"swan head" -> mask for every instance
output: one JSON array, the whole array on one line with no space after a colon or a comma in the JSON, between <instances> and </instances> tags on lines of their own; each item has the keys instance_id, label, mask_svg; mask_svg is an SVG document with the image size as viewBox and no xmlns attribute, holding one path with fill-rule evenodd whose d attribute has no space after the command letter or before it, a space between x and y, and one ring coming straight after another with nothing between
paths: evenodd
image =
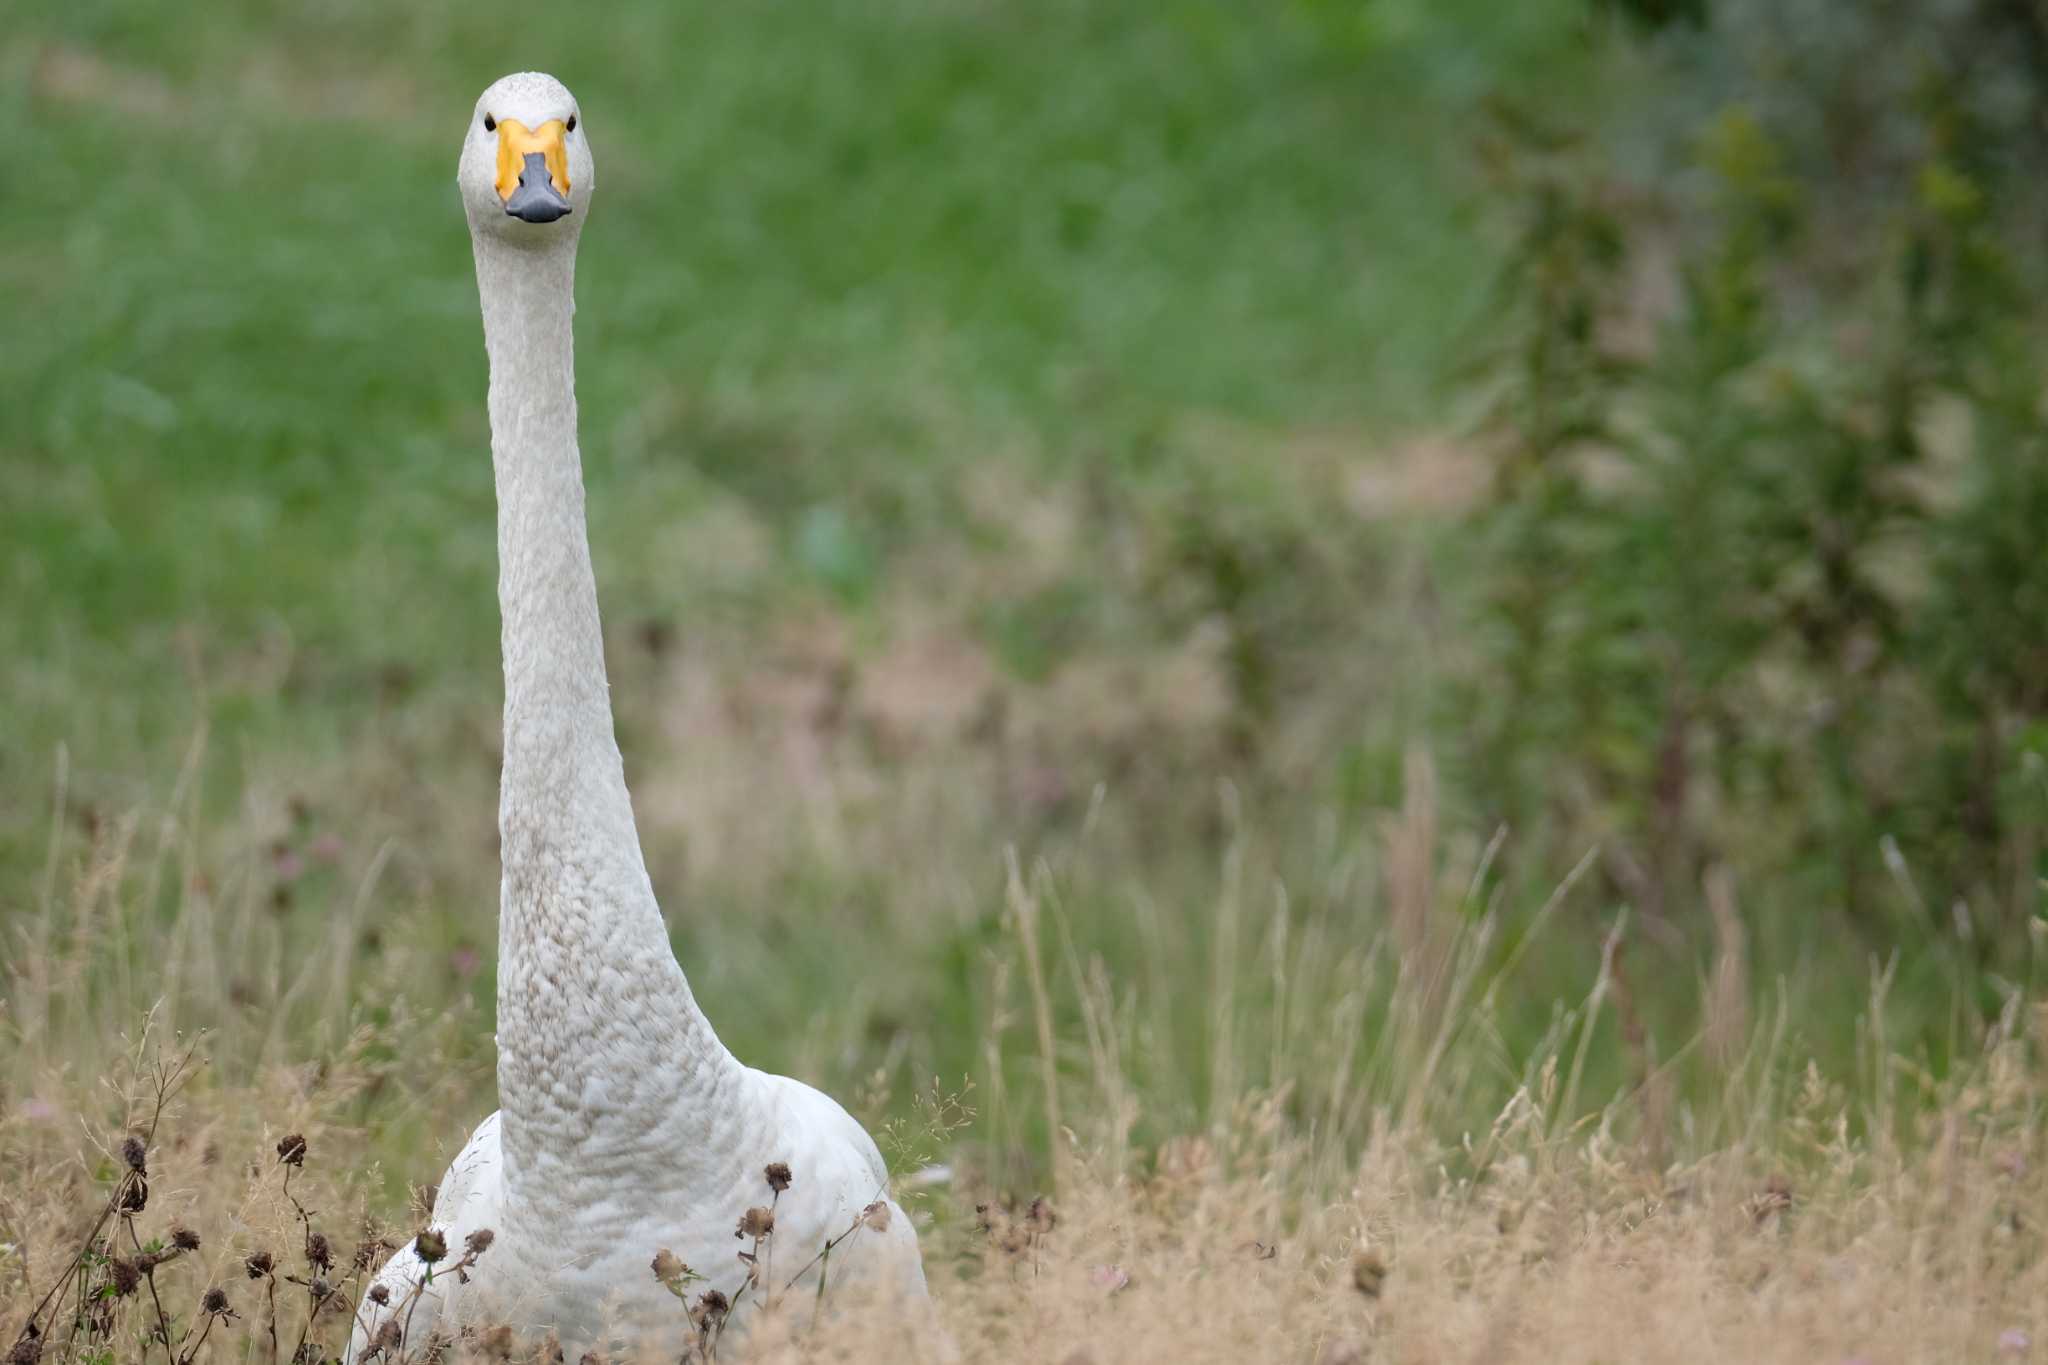
<instances>
[{"instance_id":1,"label":"swan head","mask_svg":"<svg viewBox=\"0 0 2048 1365\"><path fill-rule=\"evenodd\" d=\"M458 168L458 185L473 233L540 247L574 237L593 190L594 168L578 105L567 87L544 73L526 72L502 77L482 93L470 118Z\"/></svg>"}]
</instances>

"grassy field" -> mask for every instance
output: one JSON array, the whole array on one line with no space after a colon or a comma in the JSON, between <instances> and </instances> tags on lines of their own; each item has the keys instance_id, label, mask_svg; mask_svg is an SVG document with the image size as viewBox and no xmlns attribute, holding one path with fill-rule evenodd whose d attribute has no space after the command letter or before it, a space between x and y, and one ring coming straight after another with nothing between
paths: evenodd
<instances>
[{"instance_id":1,"label":"grassy field","mask_svg":"<svg viewBox=\"0 0 2048 1365\"><path fill-rule=\"evenodd\" d=\"M451 182L459 129L479 88L507 69L548 68L578 92L602 182L579 262L579 392L592 529L620 735L653 877L698 999L739 1056L827 1087L883 1136L918 1210L948 1326L970 1359L1951 1359L2025 1355L2043 1320L2039 955L1974 972L1858 938L1791 890L1712 884L1713 916L1662 939L1576 831L1506 830L1461 750L1457 699L1479 665L1466 513L1487 484L1472 377L1510 241L1475 154L1494 97L1625 123L1644 67L1576 4L930 3L482 8L35 6L0 35L0 96L19 162L0 265L0 1109L0 1336L11 1342L116 1182L118 1134L151 1118L149 1067L195 1040L205 1061L164 1113L141 1237L188 1221L203 1247L162 1274L185 1329L204 1284L229 1279L242 1318L206 1349L223 1360L269 1350L240 1259L299 1238L270 1147L289 1129L310 1135L309 1198L348 1247L407 1222L407 1200L492 1105L498 665L492 496L474 279ZM1062 1212L1047 1228L976 1210L1043 1191ZM839 1344L888 1359L884 1328Z\"/></svg>"}]
</instances>

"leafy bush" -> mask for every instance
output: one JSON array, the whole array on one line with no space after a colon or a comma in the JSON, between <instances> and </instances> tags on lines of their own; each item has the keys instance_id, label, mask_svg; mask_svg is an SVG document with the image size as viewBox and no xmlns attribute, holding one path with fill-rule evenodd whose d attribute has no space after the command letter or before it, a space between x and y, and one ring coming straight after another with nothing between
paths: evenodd
<instances>
[{"instance_id":1,"label":"leafy bush","mask_svg":"<svg viewBox=\"0 0 2048 1365\"><path fill-rule=\"evenodd\" d=\"M1600 143L1539 128L1522 112L1495 110L1488 165L1520 218L1493 346L1496 483L1475 527L1487 546L1485 685L1469 690L1477 773L1501 817L1541 817L1549 829L1612 834L1606 865L1620 892L1653 918L1696 904L1706 869L1721 862L1790 878L1788 903L1835 907L1877 944L1937 936L1986 961L2008 957L2039 903L2048 802L2048 568L2034 547L2048 512L2040 347L2029 305L2039 261L2028 154L2007 145L2048 99L2048 65L1999 61L2005 102L1986 100L1969 40L2010 20L2005 7L1983 2L1924 15L1823 15L1801 33L1845 25L1859 34L1828 63L1809 42L1733 81L1730 56L1758 50L1775 17L1733 5L1681 40L1668 72L1734 98L1691 132L1656 194L1617 175ZM1816 147L1816 108L1869 109L1885 114L1866 131L1885 145L1836 159ZM1885 35L1902 46L1866 63Z\"/></svg>"}]
</instances>

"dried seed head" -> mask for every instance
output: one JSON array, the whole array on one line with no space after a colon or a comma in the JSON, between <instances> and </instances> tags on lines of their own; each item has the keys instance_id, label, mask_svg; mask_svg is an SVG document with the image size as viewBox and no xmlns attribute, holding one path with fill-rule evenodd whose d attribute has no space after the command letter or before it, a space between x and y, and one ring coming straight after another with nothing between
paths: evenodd
<instances>
[{"instance_id":1,"label":"dried seed head","mask_svg":"<svg viewBox=\"0 0 2048 1365\"><path fill-rule=\"evenodd\" d=\"M1027 1213L1027 1220L1033 1232L1046 1233L1052 1231L1057 1222L1057 1215L1050 1202L1042 1196L1032 1200Z\"/></svg>"},{"instance_id":2,"label":"dried seed head","mask_svg":"<svg viewBox=\"0 0 2048 1365\"><path fill-rule=\"evenodd\" d=\"M710 1331L723 1321L730 1309L729 1299L721 1292L713 1288L704 1293L691 1313L692 1322L702 1331Z\"/></svg>"},{"instance_id":3,"label":"dried seed head","mask_svg":"<svg viewBox=\"0 0 2048 1365\"><path fill-rule=\"evenodd\" d=\"M606 1365L605 1359L594 1351L584 1353L579 1359L578 1365Z\"/></svg>"},{"instance_id":4,"label":"dried seed head","mask_svg":"<svg viewBox=\"0 0 2048 1365\"><path fill-rule=\"evenodd\" d=\"M245 1267L248 1277L253 1280L262 1278L273 1273L275 1262L270 1252L260 1250L248 1256L245 1261Z\"/></svg>"},{"instance_id":5,"label":"dried seed head","mask_svg":"<svg viewBox=\"0 0 2048 1365\"><path fill-rule=\"evenodd\" d=\"M140 1174L146 1173L146 1147L144 1142L139 1136L131 1135L124 1139L121 1145L122 1158L130 1170Z\"/></svg>"},{"instance_id":6,"label":"dried seed head","mask_svg":"<svg viewBox=\"0 0 2048 1365\"><path fill-rule=\"evenodd\" d=\"M21 1335L11 1348L6 1358L6 1365L37 1365L42 1353L42 1333L33 1321L24 1327Z\"/></svg>"},{"instance_id":7,"label":"dried seed head","mask_svg":"<svg viewBox=\"0 0 2048 1365\"><path fill-rule=\"evenodd\" d=\"M479 1350L488 1358L498 1360L509 1360L515 1347L515 1335L508 1325L501 1324L485 1330L478 1339Z\"/></svg>"},{"instance_id":8,"label":"dried seed head","mask_svg":"<svg viewBox=\"0 0 2048 1365\"><path fill-rule=\"evenodd\" d=\"M772 1235L774 1228L774 1212L769 1208L757 1206L747 1209L737 1225L735 1236L742 1239L763 1239Z\"/></svg>"},{"instance_id":9,"label":"dried seed head","mask_svg":"<svg viewBox=\"0 0 2048 1365\"><path fill-rule=\"evenodd\" d=\"M325 1271L331 1268L333 1260L330 1246L326 1236L318 1232L309 1232L306 1240L305 1253L308 1264L318 1271Z\"/></svg>"},{"instance_id":10,"label":"dried seed head","mask_svg":"<svg viewBox=\"0 0 2048 1365\"><path fill-rule=\"evenodd\" d=\"M890 1224L890 1208L886 1200L877 1200L866 1206L861 1215L862 1224L873 1232L886 1232Z\"/></svg>"},{"instance_id":11,"label":"dried seed head","mask_svg":"<svg viewBox=\"0 0 2048 1365\"><path fill-rule=\"evenodd\" d=\"M664 1247L657 1252L652 1261L652 1270L656 1279L664 1285L679 1282L691 1274L689 1267L677 1257L671 1249Z\"/></svg>"},{"instance_id":12,"label":"dried seed head","mask_svg":"<svg viewBox=\"0 0 2048 1365\"><path fill-rule=\"evenodd\" d=\"M1388 1272L1386 1262L1377 1251L1362 1247L1352 1257L1352 1270L1354 1286L1364 1297L1377 1300L1382 1296Z\"/></svg>"},{"instance_id":13,"label":"dried seed head","mask_svg":"<svg viewBox=\"0 0 2048 1365\"><path fill-rule=\"evenodd\" d=\"M212 1315L226 1315L229 1311L229 1302L224 1290L218 1287L211 1287L203 1295L201 1306L203 1312Z\"/></svg>"},{"instance_id":14,"label":"dried seed head","mask_svg":"<svg viewBox=\"0 0 2048 1365\"><path fill-rule=\"evenodd\" d=\"M281 1138L275 1146L280 1163L302 1168L307 1152L307 1140L301 1133L290 1133Z\"/></svg>"},{"instance_id":15,"label":"dried seed head","mask_svg":"<svg viewBox=\"0 0 2048 1365\"><path fill-rule=\"evenodd\" d=\"M375 1234L374 1228L366 1224L361 1234L362 1238L354 1249L351 1258L352 1269L359 1271L366 1270L378 1251L393 1251L392 1245Z\"/></svg>"},{"instance_id":16,"label":"dried seed head","mask_svg":"<svg viewBox=\"0 0 2048 1365\"><path fill-rule=\"evenodd\" d=\"M390 1297L389 1287L383 1284L375 1284L368 1290L367 1297L369 1301L380 1306L388 1305Z\"/></svg>"},{"instance_id":17,"label":"dried seed head","mask_svg":"<svg viewBox=\"0 0 2048 1365\"><path fill-rule=\"evenodd\" d=\"M403 1329L397 1317L393 1316L385 1319L379 1326L372 1340L371 1350L381 1354L387 1359L396 1360L403 1347Z\"/></svg>"},{"instance_id":18,"label":"dried seed head","mask_svg":"<svg viewBox=\"0 0 2048 1365\"><path fill-rule=\"evenodd\" d=\"M479 1256L490 1248L495 1238L494 1230L487 1228L482 1228L471 1232L465 1240L465 1250L472 1256Z\"/></svg>"},{"instance_id":19,"label":"dried seed head","mask_svg":"<svg viewBox=\"0 0 2048 1365\"><path fill-rule=\"evenodd\" d=\"M440 1229L428 1228L420 1231L416 1236L414 1244L415 1251L419 1258L430 1266L446 1259L448 1252L447 1243Z\"/></svg>"},{"instance_id":20,"label":"dried seed head","mask_svg":"<svg viewBox=\"0 0 2048 1365\"><path fill-rule=\"evenodd\" d=\"M334 1286L328 1283L326 1275L315 1275L312 1283L306 1286L306 1292L313 1296L313 1301L316 1305L325 1303L334 1294Z\"/></svg>"},{"instance_id":21,"label":"dried seed head","mask_svg":"<svg viewBox=\"0 0 2048 1365\"><path fill-rule=\"evenodd\" d=\"M124 1213L137 1213L145 1208L148 1197L148 1184L138 1173L130 1179L122 1195L121 1208Z\"/></svg>"},{"instance_id":22,"label":"dried seed head","mask_svg":"<svg viewBox=\"0 0 2048 1365\"><path fill-rule=\"evenodd\" d=\"M124 1298L134 1294L141 1280L141 1270L134 1261L117 1258L109 1262L109 1278L116 1298Z\"/></svg>"},{"instance_id":23,"label":"dried seed head","mask_svg":"<svg viewBox=\"0 0 2048 1365\"><path fill-rule=\"evenodd\" d=\"M778 1161L766 1165L765 1174L767 1182L773 1192L779 1194L787 1190L792 1183L792 1174L789 1166L785 1163Z\"/></svg>"},{"instance_id":24,"label":"dried seed head","mask_svg":"<svg viewBox=\"0 0 2048 1365\"><path fill-rule=\"evenodd\" d=\"M171 1246L180 1251L194 1251L200 1248L201 1242L199 1234L187 1226L179 1225L173 1227L170 1234Z\"/></svg>"}]
</instances>

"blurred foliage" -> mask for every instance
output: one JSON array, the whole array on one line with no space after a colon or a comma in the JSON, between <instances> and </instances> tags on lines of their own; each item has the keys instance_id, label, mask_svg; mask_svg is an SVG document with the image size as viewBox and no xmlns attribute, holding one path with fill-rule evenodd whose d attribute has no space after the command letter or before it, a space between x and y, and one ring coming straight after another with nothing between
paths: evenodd
<instances>
[{"instance_id":1,"label":"blurred foliage","mask_svg":"<svg viewBox=\"0 0 2048 1365\"><path fill-rule=\"evenodd\" d=\"M1396 914L1498 925L1484 1027L1506 1077L1582 1026L1586 1096L1644 1083L1659 1042L1695 1035L1706 960L1788 982L1787 1027L1836 1064L1863 1042L1868 956L1906 945L1892 1040L1939 1070L1960 997L1995 995L2039 898L2048 698L2041 345L2044 51L2035 12L2012 2L1295 0L1271 11L1217 0L620 5L504 16L444 0L342 7L254 0L190 10L95 0L28 7L0 40L0 100L36 181L11 197L0 352L0 934L67 922L56 873L131 826L153 846L132 908L231 942L214 1011L264 1020L263 1059L317 1052L316 1018L452 999L472 1050L493 991L497 667L493 521L473 278L448 172L473 93L504 70L547 65L579 91L605 180L578 263L581 436L618 719L653 874L699 997L741 1054L837 1088L1021 1077L1004 850L1062 891L1046 924L1091 990L1054 988L1062 1029L1150 981L1129 1068L1152 1136L1189 1127L1245 1086L1343 1074L1310 1036L1388 1037L1367 974ZM1232 985L1231 1009L1291 1011L1260 1069L1224 1074L1231 1028L1202 974L1296 957L1319 964L1313 991ZM1674 988L1636 994L1626 1036L1557 1003L1588 998L1622 907ZM81 1000L160 979L142 950L78 970ZM1717 865L1736 871L1748 940L1696 908ZM1551 896L1595 842L1608 883ZM487 1066L467 1054L459 1102L482 1103Z\"/></svg>"},{"instance_id":2,"label":"blurred foliage","mask_svg":"<svg viewBox=\"0 0 2048 1365\"><path fill-rule=\"evenodd\" d=\"M1484 151L1518 224L1494 340L1496 479L1475 527L1486 536L1487 684L1459 694L1484 719L1473 739L1480 784L1500 815L1535 816L1553 830L1614 832L1606 864L1619 892L1658 921L1696 923L1706 870L1725 862L1772 886L1771 905L1833 907L1873 945L1940 943L1980 962L2020 963L2040 899L2048 821L2048 561L2037 550L2048 502L2038 291L2042 241L2033 174L2048 68L2002 36L2028 25L2019 7L1986 0L1937 6L1800 5L1802 24L1766 7L1724 5L1668 57L1670 73L1732 96L1653 159L1649 177L1616 171L1610 143L1541 127L1524 110L1496 107ZM1853 155L1818 135L1855 122ZM1737 55L1766 52L1740 81L1729 74Z\"/></svg>"}]
</instances>

